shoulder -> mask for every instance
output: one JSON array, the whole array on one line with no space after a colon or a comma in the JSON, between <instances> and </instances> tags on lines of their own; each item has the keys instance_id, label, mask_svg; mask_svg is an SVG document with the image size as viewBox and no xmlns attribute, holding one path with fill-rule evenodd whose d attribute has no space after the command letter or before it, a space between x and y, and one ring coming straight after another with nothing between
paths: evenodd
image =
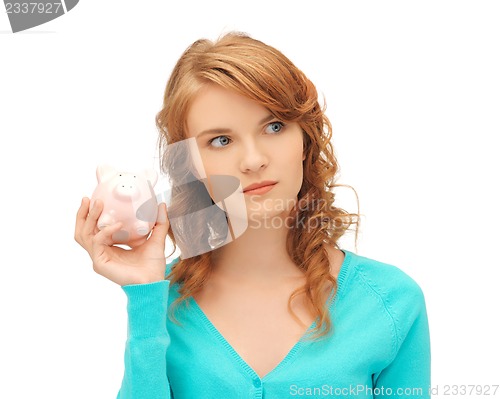
<instances>
[{"instance_id":1,"label":"shoulder","mask_svg":"<svg viewBox=\"0 0 500 399\"><path fill-rule=\"evenodd\" d=\"M324 245L329 257L331 273L333 277L344 279L349 275L353 278L358 278L364 283L386 299L391 300L392 297L403 296L408 297L409 294L416 296L423 296L422 290L416 281L400 268L394 265L356 254L350 251L337 249L330 245Z\"/></svg>"},{"instance_id":2,"label":"shoulder","mask_svg":"<svg viewBox=\"0 0 500 399\"><path fill-rule=\"evenodd\" d=\"M419 284L411 277L399 267L388 263L351 253L352 258L350 265L350 271L349 282L347 290L361 287L380 303L392 320L398 337L400 339L419 315L425 312L425 300L423 292Z\"/></svg>"},{"instance_id":3,"label":"shoulder","mask_svg":"<svg viewBox=\"0 0 500 399\"><path fill-rule=\"evenodd\" d=\"M352 253L354 259L351 263L352 271L353 275L375 291L386 301L390 302L403 299L403 298L412 299L416 301L423 299L423 293L419 284L409 275L398 266Z\"/></svg>"}]
</instances>

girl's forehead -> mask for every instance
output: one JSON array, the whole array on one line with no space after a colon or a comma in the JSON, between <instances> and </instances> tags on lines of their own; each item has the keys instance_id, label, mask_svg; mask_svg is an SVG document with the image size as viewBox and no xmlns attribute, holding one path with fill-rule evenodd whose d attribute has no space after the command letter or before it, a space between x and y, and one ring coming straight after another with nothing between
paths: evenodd
<instances>
[{"instance_id":1,"label":"girl's forehead","mask_svg":"<svg viewBox=\"0 0 500 399\"><path fill-rule=\"evenodd\" d=\"M186 123L188 130L188 135L193 136L205 129L231 129L240 124L245 123L257 124L270 115L270 111L260 104L234 91L215 86L203 90L194 97L187 113Z\"/></svg>"}]
</instances>

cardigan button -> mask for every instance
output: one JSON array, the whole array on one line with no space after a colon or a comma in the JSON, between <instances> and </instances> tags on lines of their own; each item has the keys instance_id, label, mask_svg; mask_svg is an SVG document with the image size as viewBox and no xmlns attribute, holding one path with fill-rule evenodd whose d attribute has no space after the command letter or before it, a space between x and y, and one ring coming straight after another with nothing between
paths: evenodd
<instances>
[{"instance_id":1,"label":"cardigan button","mask_svg":"<svg viewBox=\"0 0 500 399\"><path fill-rule=\"evenodd\" d=\"M259 378L255 378L253 381L253 385L257 388L260 388L262 384L261 385L261 380Z\"/></svg>"}]
</instances>

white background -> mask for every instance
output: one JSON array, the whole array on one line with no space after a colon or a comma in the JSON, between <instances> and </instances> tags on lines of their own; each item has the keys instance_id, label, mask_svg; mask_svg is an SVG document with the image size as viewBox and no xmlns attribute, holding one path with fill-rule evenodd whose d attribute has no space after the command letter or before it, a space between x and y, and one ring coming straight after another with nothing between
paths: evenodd
<instances>
[{"instance_id":1,"label":"white background","mask_svg":"<svg viewBox=\"0 0 500 399\"><path fill-rule=\"evenodd\" d=\"M154 117L161 106L165 84L177 58L190 43L201 37L212 39L229 30L241 30L280 49L315 82L327 103L334 130L333 144L341 166L339 182L356 188L363 217L357 253L400 267L420 284L426 296L432 341L432 385L443 395L446 384L500 384L498 305L500 301L499 279L498 142L500 131L500 4L496 1L331 1L282 1L214 2L83 0L70 12L54 21L14 35L0 5L0 115L1 208L0 347L0 398L114 398L121 383L126 332L126 298L120 287L93 272L88 256L73 240L74 218L82 196L90 196L96 184L95 167L102 161L131 168L152 166L157 153ZM357 205L353 192L343 187L339 192L339 205L356 213ZM355 251L353 233L344 238L342 247Z\"/></svg>"}]
</instances>

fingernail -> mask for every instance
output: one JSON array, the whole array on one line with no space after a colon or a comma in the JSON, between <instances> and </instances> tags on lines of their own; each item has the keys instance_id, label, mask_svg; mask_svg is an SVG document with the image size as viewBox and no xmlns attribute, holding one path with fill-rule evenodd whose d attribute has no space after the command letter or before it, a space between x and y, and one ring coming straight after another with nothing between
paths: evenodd
<instances>
[{"instance_id":1,"label":"fingernail","mask_svg":"<svg viewBox=\"0 0 500 399\"><path fill-rule=\"evenodd\" d=\"M165 205L162 204L160 207L159 213L158 216L158 221L162 223L166 221L166 214Z\"/></svg>"}]
</instances>

